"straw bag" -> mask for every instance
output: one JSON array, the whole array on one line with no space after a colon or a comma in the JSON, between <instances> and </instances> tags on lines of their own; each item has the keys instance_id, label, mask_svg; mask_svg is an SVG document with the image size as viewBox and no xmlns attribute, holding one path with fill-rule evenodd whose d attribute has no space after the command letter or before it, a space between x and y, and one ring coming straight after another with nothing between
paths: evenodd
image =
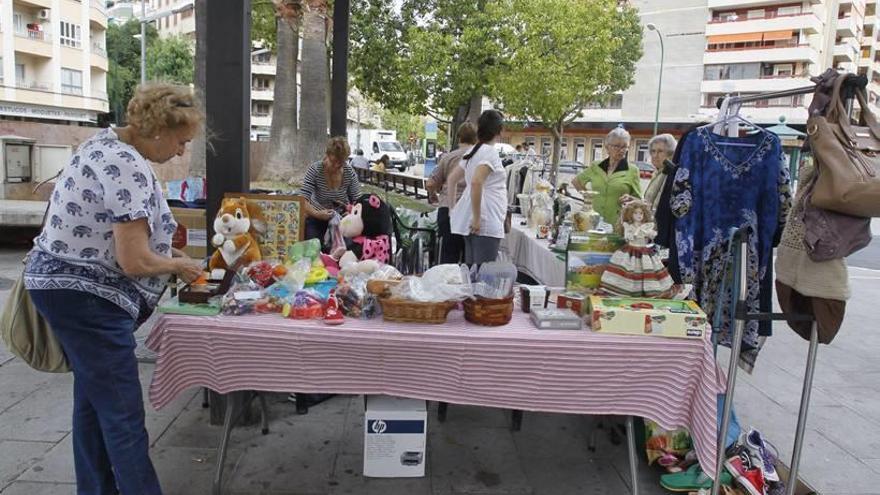
<instances>
[{"instance_id":1,"label":"straw bag","mask_svg":"<svg viewBox=\"0 0 880 495\"><path fill-rule=\"evenodd\" d=\"M840 96L841 88L848 74L840 74L835 81L826 116L813 116L808 119L807 128L811 148L818 165L819 174L811 201L814 206L858 217L876 217L880 214L880 129L875 117L869 109L864 88L857 89L855 93L861 108L860 126L852 126Z\"/></svg>"},{"instance_id":2,"label":"straw bag","mask_svg":"<svg viewBox=\"0 0 880 495\"><path fill-rule=\"evenodd\" d=\"M53 373L63 373L71 371L65 355L47 322L38 311L34 305L24 284L23 272L16 281L0 315L0 333L8 350L35 370Z\"/></svg>"}]
</instances>

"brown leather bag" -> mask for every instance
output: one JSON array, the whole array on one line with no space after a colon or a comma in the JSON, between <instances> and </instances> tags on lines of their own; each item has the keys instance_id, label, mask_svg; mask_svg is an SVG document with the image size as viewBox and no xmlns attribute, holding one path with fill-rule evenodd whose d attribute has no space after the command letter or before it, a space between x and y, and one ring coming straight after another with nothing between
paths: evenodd
<instances>
[{"instance_id":1,"label":"brown leather bag","mask_svg":"<svg viewBox=\"0 0 880 495\"><path fill-rule=\"evenodd\" d=\"M865 89L858 89L855 93L861 108L860 126L852 125L840 95L842 85L848 74L842 74L837 77L826 115L811 116L806 124L810 145L818 167L819 176L810 202L817 207L859 217L880 217L880 147L880 128L867 103Z\"/></svg>"}]
</instances>

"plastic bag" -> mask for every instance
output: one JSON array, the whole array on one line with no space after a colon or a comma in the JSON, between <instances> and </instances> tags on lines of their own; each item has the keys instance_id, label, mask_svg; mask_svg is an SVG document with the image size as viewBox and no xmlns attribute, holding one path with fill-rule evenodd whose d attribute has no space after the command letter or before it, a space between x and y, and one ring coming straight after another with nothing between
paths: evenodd
<instances>
[{"instance_id":1,"label":"plastic bag","mask_svg":"<svg viewBox=\"0 0 880 495\"><path fill-rule=\"evenodd\" d=\"M222 299L221 314L228 316L238 316L256 313L256 306L261 303L266 303L269 301L266 297L262 287L251 281L241 283L235 283Z\"/></svg>"},{"instance_id":2,"label":"plastic bag","mask_svg":"<svg viewBox=\"0 0 880 495\"><path fill-rule=\"evenodd\" d=\"M391 288L392 296L422 302L433 302L456 301L465 299L473 296L472 287L470 283L458 284L430 282L418 277L404 277L401 283Z\"/></svg>"},{"instance_id":3,"label":"plastic bag","mask_svg":"<svg viewBox=\"0 0 880 495\"><path fill-rule=\"evenodd\" d=\"M516 266L509 262L488 262L481 265L477 274L474 286L474 294L491 299L501 299L509 297L513 290L513 287L517 277L517 270Z\"/></svg>"},{"instance_id":4,"label":"plastic bag","mask_svg":"<svg viewBox=\"0 0 880 495\"><path fill-rule=\"evenodd\" d=\"M367 287L367 276L363 275L356 275L345 278L336 290L336 298L343 313L346 317L365 319L371 319L381 314L381 309L376 296L368 292Z\"/></svg>"},{"instance_id":5,"label":"plastic bag","mask_svg":"<svg viewBox=\"0 0 880 495\"><path fill-rule=\"evenodd\" d=\"M282 315L293 319L319 319L323 318L325 302L316 292L309 290L303 290L296 292L291 303L283 307Z\"/></svg>"}]
</instances>

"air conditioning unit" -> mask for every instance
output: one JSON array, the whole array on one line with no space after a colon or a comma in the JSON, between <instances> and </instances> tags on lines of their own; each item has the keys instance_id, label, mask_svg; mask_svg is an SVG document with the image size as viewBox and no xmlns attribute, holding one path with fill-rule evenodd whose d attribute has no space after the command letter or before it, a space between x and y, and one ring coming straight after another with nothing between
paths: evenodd
<instances>
[{"instance_id":1,"label":"air conditioning unit","mask_svg":"<svg viewBox=\"0 0 880 495\"><path fill-rule=\"evenodd\" d=\"M37 17L41 20L48 20L50 17L50 10L48 9L39 9Z\"/></svg>"}]
</instances>

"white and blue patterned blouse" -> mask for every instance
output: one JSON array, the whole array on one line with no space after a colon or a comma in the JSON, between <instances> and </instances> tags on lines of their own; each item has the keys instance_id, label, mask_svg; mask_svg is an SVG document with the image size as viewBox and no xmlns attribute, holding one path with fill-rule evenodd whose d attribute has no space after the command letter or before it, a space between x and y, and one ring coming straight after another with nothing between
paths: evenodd
<instances>
[{"instance_id":1,"label":"white and blue patterned blouse","mask_svg":"<svg viewBox=\"0 0 880 495\"><path fill-rule=\"evenodd\" d=\"M41 233L36 239L25 270L25 285L29 290L50 289L72 289L91 293L107 299L124 309L136 319L146 316L158 302L167 281L168 276L136 278L126 276L117 262L112 224L146 218L150 229L149 244L152 251L163 256L171 256L171 240L177 225L163 195L161 187L149 163L131 146L121 141L111 129L105 129L83 143L76 151L58 179L51 197L46 222Z\"/></svg>"}]
</instances>

